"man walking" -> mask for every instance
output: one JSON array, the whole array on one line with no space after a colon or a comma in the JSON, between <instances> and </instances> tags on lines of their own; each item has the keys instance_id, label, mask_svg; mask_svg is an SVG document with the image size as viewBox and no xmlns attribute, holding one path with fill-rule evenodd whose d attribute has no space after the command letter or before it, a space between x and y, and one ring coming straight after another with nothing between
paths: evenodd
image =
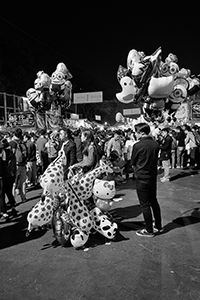
<instances>
[{"instance_id":1,"label":"man walking","mask_svg":"<svg viewBox=\"0 0 200 300\"><path fill-rule=\"evenodd\" d=\"M150 136L150 128L148 124L144 123L140 123L135 126L136 136L138 141L133 147L131 162L133 166L134 170L136 186L136 190L140 204L141 209L144 217L145 224L145 228L141 230L136 231L137 236L149 237L153 237L156 232L161 232L162 230L161 212L159 204L157 200L157 167L159 147L158 143ZM152 215L152 210L155 220L155 226L153 226Z\"/></svg>"}]
</instances>

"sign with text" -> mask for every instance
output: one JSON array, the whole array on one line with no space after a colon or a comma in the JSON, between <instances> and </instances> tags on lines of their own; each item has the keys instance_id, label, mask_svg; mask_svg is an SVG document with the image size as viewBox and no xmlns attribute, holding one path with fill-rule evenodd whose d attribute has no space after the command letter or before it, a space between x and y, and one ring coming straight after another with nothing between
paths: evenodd
<instances>
[{"instance_id":1,"label":"sign with text","mask_svg":"<svg viewBox=\"0 0 200 300\"><path fill-rule=\"evenodd\" d=\"M74 99L74 104L89 103L94 103L103 102L103 93L101 90L100 92L96 92L80 93L74 93L73 97Z\"/></svg>"},{"instance_id":2,"label":"sign with text","mask_svg":"<svg viewBox=\"0 0 200 300\"><path fill-rule=\"evenodd\" d=\"M21 113L10 113L8 117L8 120L11 125L15 127L22 127L24 126L31 127L35 126L35 118L33 113L19 112Z\"/></svg>"},{"instance_id":3,"label":"sign with text","mask_svg":"<svg viewBox=\"0 0 200 300\"><path fill-rule=\"evenodd\" d=\"M97 121L101 121L101 116L99 115L95 115L95 120Z\"/></svg>"},{"instance_id":4,"label":"sign with text","mask_svg":"<svg viewBox=\"0 0 200 300\"><path fill-rule=\"evenodd\" d=\"M140 115L141 113L141 112L140 108L133 108L131 109L123 109L123 114L124 116L131 115Z\"/></svg>"}]
</instances>

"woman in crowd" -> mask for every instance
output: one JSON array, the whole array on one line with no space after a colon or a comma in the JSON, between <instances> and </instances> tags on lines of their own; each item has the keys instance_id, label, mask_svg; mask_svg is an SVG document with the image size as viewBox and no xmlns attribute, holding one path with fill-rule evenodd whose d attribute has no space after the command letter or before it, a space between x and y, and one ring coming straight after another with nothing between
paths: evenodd
<instances>
[{"instance_id":1,"label":"woman in crowd","mask_svg":"<svg viewBox=\"0 0 200 300\"><path fill-rule=\"evenodd\" d=\"M48 161L49 165L52 161L54 161L58 154L59 144L57 140L56 139L56 138L58 134L59 133L55 133L51 132L49 136L48 142L45 145L45 146L47 153L48 157Z\"/></svg>"},{"instance_id":2,"label":"woman in crowd","mask_svg":"<svg viewBox=\"0 0 200 300\"><path fill-rule=\"evenodd\" d=\"M3 191L2 195L5 200L5 195L7 196L9 205L13 216L16 216L17 212L15 209L15 205L16 205L14 197L12 193L16 175L16 161L15 156L7 140L3 138L2 142L3 150L2 162L3 172Z\"/></svg>"},{"instance_id":3,"label":"woman in crowd","mask_svg":"<svg viewBox=\"0 0 200 300\"><path fill-rule=\"evenodd\" d=\"M185 145L185 138L186 136L182 128L180 127L182 126L177 126L176 129L177 135L176 133L177 147L177 168L179 168L183 167L184 163L184 159Z\"/></svg>"},{"instance_id":4,"label":"woman in crowd","mask_svg":"<svg viewBox=\"0 0 200 300\"><path fill-rule=\"evenodd\" d=\"M191 129L190 126L186 125L184 125L184 130L186 135L185 142L185 148L187 152L186 159L187 157L187 163L188 163L190 167L194 168L195 166L196 161L195 160L196 156L197 146L194 134L193 134Z\"/></svg>"},{"instance_id":5,"label":"woman in crowd","mask_svg":"<svg viewBox=\"0 0 200 300\"><path fill-rule=\"evenodd\" d=\"M99 159L98 158L97 150L96 146L94 142L94 136L91 130L84 130L81 135L82 148L83 160L77 163L72 166L72 169L77 168L82 168L84 173L85 173L94 169L97 164Z\"/></svg>"}]
</instances>

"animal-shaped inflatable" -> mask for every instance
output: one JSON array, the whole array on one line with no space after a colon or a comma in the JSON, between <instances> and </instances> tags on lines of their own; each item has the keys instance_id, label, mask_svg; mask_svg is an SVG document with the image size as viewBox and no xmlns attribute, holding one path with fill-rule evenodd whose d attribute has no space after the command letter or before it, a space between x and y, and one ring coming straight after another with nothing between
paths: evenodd
<instances>
[{"instance_id":1,"label":"animal-shaped inflatable","mask_svg":"<svg viewBox=\"0 0 200 300\"><path fill-rule=\"evenodd\" d=\"M71 93L72 89L72 85L70 81L68 80L72 78L71 74L65 65L64 63L59 63L56 68L56 70L52 73L51 78L50 93L52 97L53 95L54 102L57 104L64 105L66 109L67 108L71 105L71 98L72 94Z\"/></svg>"},{"instance_id":2,"label":"animal-shaped inflatable","mask_svg":"<svg viewBox=\"0 0 200 300\"><path fill-rule=\"evenodd\" d=\"M53 214L54 202L53 196L49 194L48 194L43 201L41 198L38 203L34 206L28 214L27 218L28 224L27 235L26 233L27 237L33 229L34 228L42 227L43 226L51 222Z\"/></svg>"},{"instance_id":3,"label":"animal-shaped inflatable","mask_svg":"<svg viewBox=\"0 0 200 300\"><path fill-rule=\"evenodd\" d=\"M52 195L57 194L61 191L62 191L62 186L64 183L64 174L63 165L66 165L67 162L65 153L63 149L65 143L63 143L62 147L58 154L58 156L47 168L40 178L40 184L43 189L42 197L45 197L46 194L51 193Z\"/></svg>"},{"instance_id":4,"label":"animal-shaped inflatable","mask_svg":"<svg viewBox=\"0 0 200 300\"><path fill-rule=\"evenodd\" d=\"M127 69L119 65L117 76L123 92L115 94L118 100L124 103L129 103L133 102L143 108L142 109L143 115L147 122L154 121L163 122L165 118L164 110L170 116L176 112L178 108L187 97L194 94L200 90L200 80L199 76L190 77L190 70L180 69L177 63L178 59L176 55L171 53L168 55L164 62L161 61L161 48L158 48L151 56L145 56L144 52L138 52L134 49L129 52L127 59Z\"/></svg>"},{"instance_id":5,"label":"animal-shaped inflatable","mask_svg":"<svg viewBox=\"0 0 200 300\"><path fill-rule=\"evenodd\" d=\"M93 225L94 229L105 237L109 239L114 239L116 235L118 227L116 223L115 222L110 220L109 217L104 214L98 207L94 207L90 212L91 215L93 220Z\"/></svg>"},{"instance_id":6,"label":"animal-shaped inflatable","mask_svg":"<svg viewBox=\"0 0 200 300\"><path fill-rule=\"evenodd\" d=\"M34 87L36 90L43 91L46 89L49 90L50 85L51 81L49 75L45 73L43 72L45 71L40 71L37 73L37 77L35 81L34 82Z\"/></svg>"},{"instance_id":7,"label":"animal-shaped inflatable","mask_svg":"<svg viewBox=\"0 0 200 300\"><path fill-rule=\"evenodd\" d=\"M101 211L106 212L111 208L113 202L112 201L113 197L114 198L116 192L115 185L115 181L109 181L96 179L94 183L93 190L93 194L95 203L97 207L101 209Z\"/></svg>"}]
</instances>

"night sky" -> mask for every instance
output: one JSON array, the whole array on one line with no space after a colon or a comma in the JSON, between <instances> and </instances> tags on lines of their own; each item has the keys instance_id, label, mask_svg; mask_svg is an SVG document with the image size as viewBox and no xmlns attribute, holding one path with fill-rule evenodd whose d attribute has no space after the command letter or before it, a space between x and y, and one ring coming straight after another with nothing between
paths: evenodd
<instances>
[{"instance_id":1,"label":"night sky","mask_svg":"<svg viewBox=\"0 0 200 300\"><path fill-rule=\"evenodd\" d=\"M129 50L133 49L142 50L148 55L155 51L160 45L162 48L162 58L164 59L171 52L177 55L179 60L179 66L191 69L192 74L200 74L200 27L198 7L192 6L176 7L168 2L160 1L158 5L153 5L154 1L142 2L140 0L136 6L136 1L128 2L121 2L119 6L114 2L105 2L104 6L101 2L92 2L88 5L77 2L73 5L66 2L59 2L48 5L46 9L40 10L37 5L34 9L24 7L15 11L14 7L12 11L2 11L0 17L0 30L7 33L11 39L13 37L25 38L28 42L36 61L38 61L38 71L43 68L42 61L45 61L46 71L50 76L55 69L58 62L64 62L74 76L73 80L76 82L76 76L81 75L90 77L95 79L103 90L110 90L114 94L120 91L120 86L117 80L117 71L119 64L126 66L126 60Z\"/></svg>"}]
</instances>

